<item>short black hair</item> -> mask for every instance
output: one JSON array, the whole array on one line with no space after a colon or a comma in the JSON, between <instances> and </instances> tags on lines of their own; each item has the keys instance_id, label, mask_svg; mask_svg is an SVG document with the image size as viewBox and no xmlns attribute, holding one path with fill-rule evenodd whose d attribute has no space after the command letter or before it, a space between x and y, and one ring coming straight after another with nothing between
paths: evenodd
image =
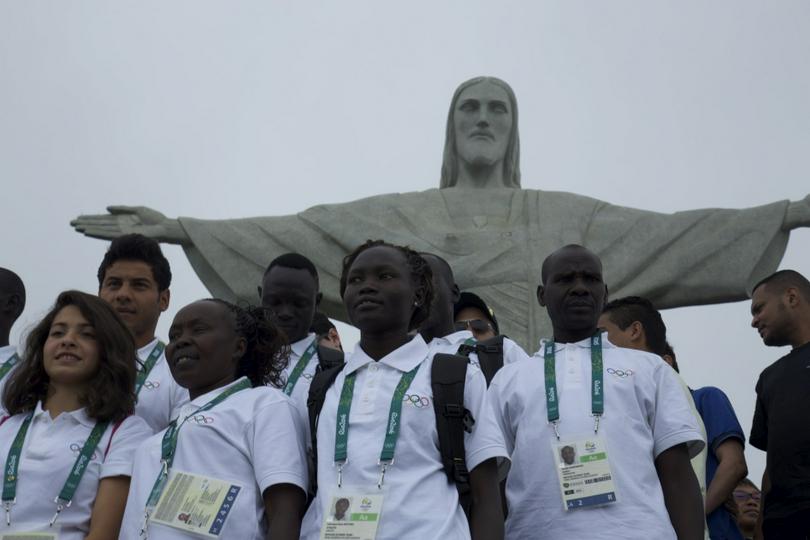
<instances>
[{"instance_id":1,"label":"short black hair","mask_svg":"<svg viewBox=\"0 0 810 540\"><path fill-rule=\"evenodd\" d=\"M662 356L666 353L666 327L659 312L648 299L636 296L629 296L608 302L603 309L603 313L608 315L611 321L621 329L626 330L632 323L637 321L641 323L644 329L647 347L655 354Z\"/></svg>"},{"instance_id":2,"label":"short black hair","mask_svg":"<svg viewBox=\"0 0 810 540\"><path fill-rule=\"evenodd\" d=\"M445 259L438 255L434 253L428 252L418 252L423 258L427 257L431 257L437 260L443 268L443 277L447 282L447 286L452 287L455 283L455 279L452 267Z\"/></svg>"},{"instance_id":3,"label":"short black hair","mask_svg":"<svg viewBox=\"0 0 810 540\"><path fill-rule=\"evenodd\" d=\"M544 260L541 267L541 283L545 286L548 276L549 266L554 257L564 250L570 250L574 249L587 251L593 255L599 263L600 269L601 271L602 265L601 258L599 257L585 246L578 244L567 244L548 255Z\"/></svg>"},{"instance_id":4,"label":"short black hair","mask_svg":"<svg viewBox=\"0 0 810 540\"><path fill-rule=\"evenodd\" d=\"M799 290L800 294L806 302L810 302L810 281L797 271L788 269L778 271L759 281L752 289L752 293L761 286L768 284L779 289L779 294L790 287L794 287Z\"/></svg>"},{"instance_id":5,"label":"short black hair","mask_svg":"<svg viewBox=\"0 0 810 540\"><path fill-rule=\"evenodd\" d=\"M321 336L328 334L329 330L336 329L335 325L331 322L327 316L321 312L315 312L312 324L310 328L310 331L315 333L316 335Z\"/></svg>"},{"instance_id":6,"label":"short black hair","mask_svg":"<svg viewBox=\"0 0 810 540\"><path fill-rule=\"evenodd\" d=\"M265 271L263 277L266 277L274 267L281 267L301 270L305 270L312 276L317 286L319 283L319 278L317 270L313 263L306 257L298 253L290 252L281 255L272 260Z\"/></svg>"},{"instance_id":7,"label":"short black hair","mask_svg":"<svg viewBox=\"0 0 810 540\"><path fill-rule=\"evenodd\" d=\"M671 367L677 372L675 373L680 373L675 352L673 346L668 342L667 342L664 350L664 354L670 356L672 363Z\"/></svg>"},{"instance_id":8,"label":"short black hair","mask_svg":"<svg viewBox=\"0 0 810 540\"><path fill-rule=\"evenodd\" d=\"M106 272L111 265L120 260L131 261L140 261L149 265L151 269L159 291L164 291L169 288L172 276L169 263L163 254L158 242L140 234L127 234L114 239L111 243L99 267L97 275L100 289L102 287Z\"/></svg>"},{"instance_id":9,"label":"short black hair","mask_svg":"<svg viewBox=\"0 0 810 540\"><path fill-rule=\"evenodd\" d=\"M405 258L410 271L410 275L414 283L423 288L424 292L423 303L415 308L409 326L409 330L415 329L428 318L434 295L434 290L432 280L433 276L431 267L420 254L409 247L389 243L383 240L369 240L357 247L343 259L339 287L340 296L343 298L347 284L349 270L357 257L363 252L373 247L387 247L400 252Z\"/></svg>"}]
</instances>

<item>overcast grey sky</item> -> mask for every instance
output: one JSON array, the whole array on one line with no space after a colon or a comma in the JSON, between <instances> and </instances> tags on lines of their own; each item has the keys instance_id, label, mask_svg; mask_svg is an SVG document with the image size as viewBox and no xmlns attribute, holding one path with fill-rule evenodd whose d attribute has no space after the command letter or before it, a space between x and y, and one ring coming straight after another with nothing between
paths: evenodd
<instances>
[{"instance_id":1,"label":"overcast grey sky","mask_svg":"<svg viewBox=\"0 0 810 540\"><path fill-rule=\"evenodd\" d=\"M740 0L657 2L623 1L386 2L140 1L3 2L0 6L0 158L2 254L0 265L17 270L28 287L28 305L11 338L18 339L64 289L97 290L95 273L107 244L75 234L67 223L81 213L100 213L110 204L148 205L170 215L216 218L290 214L320 203L348 201L380 193L437 188L447 106L456 85L481 73L502 77L514 87L519 103L524 188L571 191L619 204L665 212L704 207L749 207L781 199L800 199L810 193L810 32L810 3L803 0L771 2ZM754 405L754 385L760 370L788 351L765 348L749 325L748 302L668 311L664 315L686 380L692 387L715 385L727 391L748 434ZM207 294L179 248L167 247L174 274L171 306L158 329L163 337L176 309ZM782 265L810 275L810 230L793 233ZM759 483L765 455L749 447L746 452L752 477ZM356 339L356 331L341 326L346 340Z\"/></svg>"}]
</instances>

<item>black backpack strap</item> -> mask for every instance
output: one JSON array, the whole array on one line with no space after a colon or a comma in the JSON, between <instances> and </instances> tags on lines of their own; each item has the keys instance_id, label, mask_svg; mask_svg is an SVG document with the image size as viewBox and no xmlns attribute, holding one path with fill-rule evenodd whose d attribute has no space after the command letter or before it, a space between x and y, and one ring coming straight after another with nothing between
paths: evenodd
<instances>
[{"instance_id":1,"label":"black backpack strap","mask_svg":"<svg viewBox=\"0 0 810 540\"><path fill-rule=\"evenodd\" d=\"M326 393L333 384L338 375L344 367L346 363L341 363L325 369L318 367L310 385L308 396L307 404L311 443L310 466L310 502L317 492L317 429L318 421L325 399Z\"/></svg>"},{"instance_id":2,"label":"black backpack strap","mask_svg":"<svg viewBox=\"0 0 810 540\"><path fill-rule=\"evenodd\" d=\"M455 483L459 492L460 503L468 517L471 501L471 496L464 441L464 431L471 431L474 420L471 414L464 406L464 390L468 360L465 356L437 353L433 359L431 373L431 382L439 445L443 466L450 482Z\"/></svg>"},{"instance_id":3,"label":"black backpack strap","mask_svg":"<svg viewBox=\"0 0 810 540\"><path fill-rule=\"evenodd\" d=\"M479 342L475 345L475 351L478 357L480 367L484 375L488 386L498 370L502 368L504 363L503 358L504 351L503 344L504 335L499 335L486 340Z\"/></svg>"},{"instance_id":4,"label":"black backpack strap","mask_svg":"<svg viewBox=\"0 0 810 540\"><path fill-rule=\"evenodd\" d=\"M344 353L345 352L328 347L318 345L317 349L319 369L324 370L343 364L345 362L344 357Z\"/></svg>"}]
</instances>

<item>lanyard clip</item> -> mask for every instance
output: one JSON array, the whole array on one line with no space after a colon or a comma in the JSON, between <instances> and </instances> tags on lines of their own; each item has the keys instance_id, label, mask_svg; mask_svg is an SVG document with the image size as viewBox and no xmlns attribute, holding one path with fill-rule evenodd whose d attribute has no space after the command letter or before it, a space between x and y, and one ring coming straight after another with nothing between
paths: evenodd
<instances>
[{"instance_id":1,"label":"lanyard clip","mask_svg":"<svg viewBox=\"0 0 810 540\"><path fill-rule=\"evenodd\" d=\"M337 483L339 488L343 487L342 486L343 468L346 462L347 461L340 461L342 462L337 462L338 476Z\"/></svg>"},{"instance_id":2,"label":"lanyard clip","mask_svg":"<svg viewBox=\"0 0 810 540\"><path fill-rule=\"evenodd\" d=\"M558 428L559 422L560 421L556 420L551 422L551 425L554 431L556 438L559 442L560 436Z\"/></svg>"},{"instance_id":3,"label":"lanyard clip","mask_svg":"<svg viewBox=\"0 0 810 540\"><path fill-rule=\"evenodd\" d=\"M148 537L147 533L150 516L150 510L145 510L141 527L139 534L139 538L145 539Z\"/></svg>"},{"instance_id":4,"label":"lanyard clip","mask_svg":"<svg viewBox=\"0 0 810 540\"><path fill-rule=\"evenodd\" d=\"M384 461L380 461L381 471L378 483L378 489L382 489L382 488L387 467L393 464L393 460L388 460Z\"/></svg>"},{"instance_id":5,"label":"lanyard clip","mask_svg":"<svg viewBox=\"0 0 810 540\"><path fill-rule=\"evenodd\" d=\"M595 414L593 415L594 419L594 431L595 435L598 434L599 424L601 416L601 414Z\"/></svg>"},{"instance_id":6,"label":"lanyard clip","mask_svg":"<svg viewBox=\"0 0 810 540\"><path fill-rule=\"evenodd\" d=\"M16 504L16 497L11 500L7 500L3 501L3 507L4 507L7 526L10 526L11 520L10 521L11 513L11 509L12 505Z\"/></svg>"},{"instance_id":7,"label":"lanyard clip","mask_svg":"<svg viewBox=\"0 0 810 540\"><path fill-rule=\"evenodd\" d=\"M49 523L49 527L53 526L57 520L62 510L70 507L72 501L66 501L58 497L57 496L54 500L57 506L56 512L52 518Z\"/></svg>"},{"instance_id":8,"label":"lanyard clip","mask_svg":"<svg viewBox=\"0 0 810 540\"><path fill-rule=\"evenodd\" d=\"M167 459L161 459L161 475L164 476L168 475L168 471L169 467Z\"/></svg>"}]
</instances>

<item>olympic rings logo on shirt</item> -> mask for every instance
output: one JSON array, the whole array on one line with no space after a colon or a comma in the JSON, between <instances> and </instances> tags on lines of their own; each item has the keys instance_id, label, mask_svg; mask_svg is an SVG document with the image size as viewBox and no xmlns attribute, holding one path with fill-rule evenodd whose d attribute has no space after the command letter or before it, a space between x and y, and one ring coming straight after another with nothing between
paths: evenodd
<instances>
[{"instance_id":1,"label":"olympic rings logo on shirt","mask_svg":"<svg viewBox=\"0 0 810 540\"><path fill-rule=\"evenodd\" d=\"M83 447L83 443L77 442L72 442L69 446L70 451L75 454L79 454ZM91 461L99 459L98 453L95 449L91 457Z\"/></svg>"},{"instance_id":2,"label":"olympic rings logo on shirt","mask_svg":"<svg viewBox=\"0 0 810 540\"><path fill-rule=\"evenodd\" d=\"M424 408L429 406L431 402L428 397L419 396L418 394L405 394L403 397L403 401L417 408Z\"/></svg>"},{"instance_id":3,"label":"olympic rings logo on shirt","mask_svg":"<svg viewBox=\"0 0 810 540\"><path fill-rule=\"evenodd\" d=\"M160 388L160 382L158 381L145 381L143 385L143 388L151 390Z\"/></svg>"},{"instance_id":4,"label":"olympic rings logo on shirt","mask_svg":"<svg viewBox=\"0 0 810 540\"><path fill-rule=\"evenodd\" d=\"M190 417L188 419L199 425L206 425L214 423L214 419L212 417L206 416L202 414L198 414Z\"/></svg>"},{"instance_id":5,"label":"olympic rings logo on shirt","mask_svg":"<svg viewBox=\"0 0 810 540\"><path fill-rule=\"evenodd\" d=\"M633 371L629 369L626 370L610 368L607 368L607 372L612 375L616 376L620 378L631 377L629 376L635 375Z\"/></svg>"}]
</instances>

